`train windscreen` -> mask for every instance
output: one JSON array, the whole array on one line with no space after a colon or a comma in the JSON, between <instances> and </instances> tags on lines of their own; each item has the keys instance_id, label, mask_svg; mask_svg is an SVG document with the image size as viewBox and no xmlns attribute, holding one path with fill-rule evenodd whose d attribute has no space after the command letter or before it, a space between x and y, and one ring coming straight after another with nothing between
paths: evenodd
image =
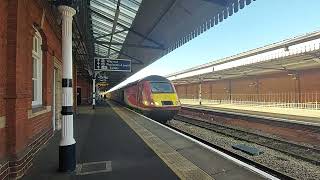
<instances>
[{"instance_id":1,"label":"train windscreen","mask_svg":"<svg viewBox=\"0 0 320 180\"><path fill-rule=\"evenodd\" d=\"M173 93L174 91L171 84L166 82L153 82L149 83L151 84L151 91L154 93Z\"/></svg>"}]
</instances>

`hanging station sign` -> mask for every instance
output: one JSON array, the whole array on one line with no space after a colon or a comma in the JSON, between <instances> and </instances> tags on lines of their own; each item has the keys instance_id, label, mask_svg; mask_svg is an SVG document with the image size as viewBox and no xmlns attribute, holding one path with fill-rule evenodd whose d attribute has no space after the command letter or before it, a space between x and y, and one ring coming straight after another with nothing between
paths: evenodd
<instances>
[{"instance_id":1,"label":"hanging station sign","mask_svg":"<svg viewBox=\"0 0 320 180\"><path fill-rule=\"evenodd\" d=\"M99 87L104 87L109 85L109 83L105 82L99 82L95 84Z\"/></svg>"},{"instance_id":2,"label":"hanging station sign","mask_svg":"<svg viewBox=\"0 0 320 180\"><path fill-rule=\"evenodd\" d=\"M119 59L101 58L94 58L94 70L105 71L116 71L127 72L131 72L131 60L123 59Z\"/></svg>"}]
</instances>

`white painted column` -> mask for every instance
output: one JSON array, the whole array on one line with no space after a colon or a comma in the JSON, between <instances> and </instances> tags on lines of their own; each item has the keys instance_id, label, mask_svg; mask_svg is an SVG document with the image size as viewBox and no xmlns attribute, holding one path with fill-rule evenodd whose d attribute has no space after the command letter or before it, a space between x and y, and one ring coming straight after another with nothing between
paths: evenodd
<instances>
[{"instance_id":1,"label":"white painted column","mask_svg":"<svg viewBox=\"0 0 320 180\"><path fill-rule=\"evenodd\" d=\"M77 13L74 9L68 6L63 5L58 7L59 10L62 16L62 59L63 63L62 86L62 112L61 110L62 118L62 135L59 148L59 170L63 172L74 171L76 167L76 155L75 151L76 149L75 144L76 144L75 140L73 136L73 98L72 77L73 73L72 72L72 26L73 16Z\"/></svg>"},{"instance_id":2,"label":"white painted column","mask_svg":"<svg viewBox=\"0 0 320 180\"><path fill-rule=\"evenodd\" d=\"M96 82L95 75L94 73L94 78L92 80L93 84L92 85L92 93L93 91L92 96L93 96L92 99L92 108L95 109L96 101L95 97L96 99Z\"/></svg>"}]
</instances>

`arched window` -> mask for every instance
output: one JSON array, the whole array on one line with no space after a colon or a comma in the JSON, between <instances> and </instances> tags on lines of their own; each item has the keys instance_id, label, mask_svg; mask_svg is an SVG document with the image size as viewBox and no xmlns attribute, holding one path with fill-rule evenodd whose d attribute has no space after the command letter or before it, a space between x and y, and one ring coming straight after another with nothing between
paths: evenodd
<instances>
[{"instance_id":1,"label":"arched window","mask_svg":"<svg viewBox=\"0 0 320 180\"><path fill-rule=\"evenodd\" d=\"M35 30L35 34L33 38L32 59L32 106L35 106L42 105L42 49L41 47L42 43L42 39L40 34L39 31Z\"/></svg>"}]
</instances>

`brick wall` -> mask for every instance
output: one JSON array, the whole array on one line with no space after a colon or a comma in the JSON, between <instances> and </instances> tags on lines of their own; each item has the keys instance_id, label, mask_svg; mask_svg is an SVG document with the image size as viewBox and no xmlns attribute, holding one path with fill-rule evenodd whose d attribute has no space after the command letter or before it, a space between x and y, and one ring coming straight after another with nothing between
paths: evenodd
<instances>
[{"instance_id":1,"label":"brick wall","mask_svg":"<svg viewBox=\"0 0 320 180\"><path fill-rule=\"evenodd\" d=\"M6 140L5 121L6 123L5 116L5 104L6 84L6 78L2 78L6 76L6 63L5 59L7 58L7 48L6 50L7 42L7 37L6 39L7 30L6 26L3 25L8 23L7 22L7 8L8 2L4 1L0 3L0 25L1 23L0 30L0 81L0 160L4 158L6 151Z\"/></svg>"},{"instance_id":2,"label":"brick wall","mask_svg":"<svg viewBox=\"0 0 320 180\"><path fill-rule=\"evenodd\" d=\"M264 94L272 94L268 99L270 101L283 101L298 102L299 97L301 102L305 102L311 101L317 99L320 101L320 95L310 94L312 92L320 92L320 69L310 69L297 72L299 77L295 78L291 75L285 72L281 72L272 74L261 75L256 77L245 77L236 79L211 81L202 83L202 99L213 99L217 100L222 99L229 99L231 93L233 99L241 98L243 100L259 100L259 97L255 96L244 96L244 94L248 95L257 94L261 95ZM197 84L181 84L176 86L178 95L180 99L186 98L190 99L194 98L198 98L198 88L199 88ZM309 93L309 96L304 94Z\"/></svg>"},{"instance_id":3,"label":"brick wall","mask_svg":"<svg viewBox=\"0 0 320 180\"><path fill-rule=\"evenodd\" d=\"M246 94L257 94L258 92L257 80L254 78L243 78L239 79L231 80L231 90L232 98L234 99L239 98L243 98L243 95Z\"/></svg>"},{"instance_id":4,"label":"brick wall","mask_svg":"<svg viewBox=\"0 0 320 180\"><path fill-rule=\"evenodd\" d=\"M20 177L31 165L31 160L36 152L40 147L52 134L52 117L51 108L52 104L53 61L53 56L57 57L58 61L61 66L61 49L60 34L55 33L60 31L57 26L52 26L56 23L51 21L57 19L51 17L49 5L45 7L47 1L33 0L26 1L18 0L3 0L0 4L0 78L0 164L7 164L0 168L0 180L9 174L3 167L10 168L10 177ZM38 29L42 37L43 42L42 51L43 49L42 70L43 105L37 109L32 109L32 41L35 31L33 25ZM2 127L2 122L5 122L5 127Z\"/></svg>"},{"instance_id":5,"label":"brick wall","mask_svg":"<svg viewBox=\"0 0 320 180\"><path fill-rule=\"evenodd\" d=\"M310 99L316 99L320 102L320 98L319 94L312 94L313 96L314 97L306 96L306 93L309 93L320 92L320 70L318 69L314 69L312 70L300 72L299 84L297 85L299 90L299 85L301 94L300 97L300 101L310 101Z\"/></svg>"},{"instance_id":6,"label":"brick wall","mask_svg":"<svg viewBox=\"0 0 320 180\"><path fill-rule=\"evenodd\" d=\"M315 70L304 71L300 73L300 82L301 92L314 92L316 90L320 90L320 70L318 69L313 69Z\"/></svg>"},{"instance_id":7,"label":"brick wall","mask_svg":"<svg viewBox=\"0 0 320 180\"><path fill-rule=\"evenodd\" d=\"M212 86L211 84L212 90L211 89L212 95L212 99L216 99L218 100L223 99L227 99L229 96L230 91L229 86L229 80L222 80L220 81L216 81L212 82Z\"/></svg>"},{"instance_id":8,"label":"brick wall","mask_svg":"<svg viewBox=\"0 0 320 180\"><path fill-rule=\"evenodd\" d=\"M77 82L77 88L81 88L81 104L89 104L89 101L91 101L92 97L91 98L92 94L92 82L89 80L87 80L81 77L78 77Z\"/></svg>"},{"instance_id":9,"label":"brick wall","mask_svg":"<svg viewBox=\"0 0 320 180\"><path fill-rule=\"evenodd\" d=\"M191 99L197 99L198 97L199 84L188 84L186 87L186 98Z\"/></svg>"},{"instance_id":10,"label":"brick wall","mask_svg":"<svg viewBox=\"0 0 320 180\"><path fill-rule=\"evenodd\" d=\"M186 87L183 85L175 85L175 88L179 98L181 99L186 98Z\"/></svg>"},{"instance_id":11,"label":"brick wall","mask_svg":"<svg viewBox=\"0 0 320 180\"><path fill-rule=\"evenodd\" d=\"M211 87L212 89L211 84L210 82L203 82L201 88L201 93L202 91L201 97L204 99L211 99L211 93L212 95Z\"/></svg>"},{"instance_id":12,"label":"brick wall","mask_svg":"<svg viewBox=\"0 0 320 180\"><path fill-rule=\"evenodd\" d=\"M295 80L290 76L286 73L278 73L276 74L268 75L260 77L259 78L259 83L260 81L259 88L259 92L263 94L267 93L271 93L290 92L295 92L295 88L297 80Z\"/></svg>"}]
</instances>

